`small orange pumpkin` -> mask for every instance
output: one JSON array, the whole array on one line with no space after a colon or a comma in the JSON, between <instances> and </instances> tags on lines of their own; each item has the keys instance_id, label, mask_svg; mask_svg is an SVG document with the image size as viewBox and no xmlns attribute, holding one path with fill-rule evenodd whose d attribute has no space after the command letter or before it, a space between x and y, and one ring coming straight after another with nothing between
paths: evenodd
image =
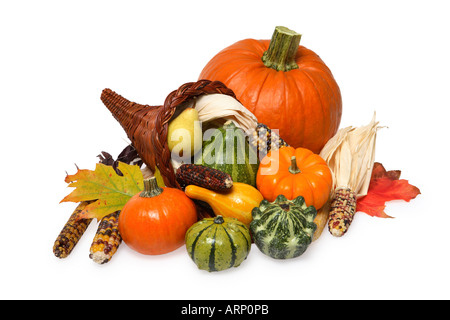
<instances>
[{"instance_id":1,"label":"small orange pumpkin","mask_svg":"<svg viewBox=\"0 0 450 320\"><path fill-rule=\"evenodd\" d=\"M185 236L186 231L197 221L197 215L195 203L190 199L179 189L166 187L160 188L157 183L155 176L144 181L144 191L133 196L124 206L119 216L119 231L124 242L132 249L142 254L149 255L155 255L164 254L175 250L184 244Z\"/></svg>"},{"instance_id":2,"label":"small orange pumpkin","mask_svg":"<svg viewBox=\"0 0 450 320\"><path fill-rule=\"evenodd\" d=\"M258 170L256 184L258 189L267 201L274 201L278 195L283 195L290 200L294 199L298 196L303 196L308 207L312 205L318 210L326 203L329 197L332 185L332 174L326 162L319 155L314 153L308 149L303 148L283 147L283 148L269 152L261 162Z\"/></svg>"}]
</instances>

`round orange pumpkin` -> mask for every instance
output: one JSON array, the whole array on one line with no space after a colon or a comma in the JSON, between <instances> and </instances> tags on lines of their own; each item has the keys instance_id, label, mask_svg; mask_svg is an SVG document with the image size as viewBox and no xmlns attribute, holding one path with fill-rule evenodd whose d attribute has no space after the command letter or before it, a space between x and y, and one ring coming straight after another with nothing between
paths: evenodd
<instances>
[{"instance_id":1,"label":"round orange pumpkin","mask_svg":"<svg viewBox=\"0 0 450 320\"><path fill-rule=\"evenodd\" d=\"M269 152L261 162L257 175L257 187L266 200L273 202L278 195L284 195L287 199L292 200L299 196L303 196L307 206L313 206L318 210L326 203L329 197L332 185L332 174L326 162L320 156L305 148L282 147L281 149Z\"/></svg>"},{"instance_id":2,"label":"round orange pumpkin","mask_svg":"<svg viewBox=\"0 0 450 320\"><path fill-rule=\"evenodd\" d=\"M294 147L304 147L318 154L325 144L337 131L340 125L342 110L342 102L340 90L330 70L316 53L304 47L299 45L301 35L283 27L277 27L271 41L265 40L244 39L224 49L211 59L204 68L199 77L201 79L218 80L234 91L238 100L257 117L258 121L273 129L278 129L281 137L290 145Z\"/></svg>"},{"instance_id":3,"label":"round orange pumpkin","mask_svg":"<svg viewBox=\"0 0 450 320\"><path fill-rule=\"evenodd\" d=\"M144 191L133 196L124 206L119 216L119 231L124 242L132 249L140 253L148 255L157 255L170 252L178 248L184 244L186 231L197 221L197 216L195 204L181 190L166 187L162 188L158 187L155 177L148 180L144 180Z\"/></svg>"}]
</instances>

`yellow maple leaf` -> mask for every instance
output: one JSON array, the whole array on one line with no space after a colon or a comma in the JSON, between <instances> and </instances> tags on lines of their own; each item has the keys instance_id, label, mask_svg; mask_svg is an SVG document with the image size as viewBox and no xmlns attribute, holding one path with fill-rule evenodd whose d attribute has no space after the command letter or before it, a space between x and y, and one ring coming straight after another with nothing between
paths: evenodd
<instances>
[{"instance_id":1,"label":"yellow maple leaf","mask_svg":"<svg viewBox=\"0 0 450 320\"><path fill-rule=\"evenodd\" d=\"M143 176L139 166L135 165L129 165L119 161L118 168L124 176L120 176L114 171L113 167L98 163L94 171L85 169L80 169L73 175L67 175L65 179L69 187L76 188L71 193L61 200L61 202L70 202L93 201L82 210L79 213L77 218L95 218L99 220L105 216L116 211L121 210L128 200L134 195L143 190Z\"/></svg>"},{"instance_id":2,"label":"yellow maple leaf","mask_svg":"<svg viewBox=\"0 0 450 320\"><path fill-rule=\"evenodd\" d=\"M158 167L156 166L155 165L154 175L156 179L158 186L162 188L163 186L164 188L165 184L162 176Z\"/></svg>"}]
</instances>

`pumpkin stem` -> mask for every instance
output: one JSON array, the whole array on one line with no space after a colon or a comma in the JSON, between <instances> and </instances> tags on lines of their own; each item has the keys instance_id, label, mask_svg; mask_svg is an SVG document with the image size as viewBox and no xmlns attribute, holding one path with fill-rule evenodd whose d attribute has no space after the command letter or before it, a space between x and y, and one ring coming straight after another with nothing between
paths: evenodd
<instances>
[{"instance_id":1,"label":"pumpkin stem","mask_svg":"<svg viewBox=\"0 0 450 320\"><path fill-rule=\"evenodd\" d=\"M216 216L214 219L214 223L219 224L225 223L224 222L224 220L222 216L220 215Z\"/></svg>"},{"instance_id":2,"label":"pumpkin stem","mask_svg":"<svg viewBox=\"0 0 450 320\"><path fill-rule=\"evenodd\" d=\"M149 198L154 197L160 195L163 191L163 189L158 186L157 181L155 177L152 177L148 179L144 179L144 190L140 193L140 197Z\"/></svg>"},{"instance_id":3,"label":"pumpkin stem","mask_svg":"<svg viewBox=\"0 0 450 320\"><path fill-rule=\"evenodd\" d=\"M296 161L296 157L294 156L292 156L291 159L291 166L289 168L289 172L293 174L297 174L301 172L297 165Z\"/></svg>"},{"instance_id":4,"label":"pumpkin stem","mask_svg":"<svg viewBox=\"0 0 450 320\"><path fill-rule=\"evenodd\" d=\"M288 71L299 68L295 60L301 37L301 34L299 34L294 31L282 26L277 26L274 32L267 51L263 55L262 60L265 66L280 71Z\"/></svg>"}]
</instances>

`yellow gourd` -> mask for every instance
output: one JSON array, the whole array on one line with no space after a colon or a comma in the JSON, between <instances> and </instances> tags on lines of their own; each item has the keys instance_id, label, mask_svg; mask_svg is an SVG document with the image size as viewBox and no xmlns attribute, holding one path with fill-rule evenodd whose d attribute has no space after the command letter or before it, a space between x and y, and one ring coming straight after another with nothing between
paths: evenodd
<instances>
[{"instance_id":1,"label":"yellow gourd","mask_svg":"<svg viewBox=\"0 0 450 320\"><path fill-rule=\"evenodd\" d=\"M257 189L250 185L244 183L234 182L232 188L228 191L222 192L218 192L192 185L190 185L185 188L185 192L187 196L193 199L204 201L210 205L216 215L221 215L224 217L230 217L235 218L248 226L252 220L252 212L253 208L258 207L261 201L264 199L262 195Z\"/></svg>"}]
</instances>

